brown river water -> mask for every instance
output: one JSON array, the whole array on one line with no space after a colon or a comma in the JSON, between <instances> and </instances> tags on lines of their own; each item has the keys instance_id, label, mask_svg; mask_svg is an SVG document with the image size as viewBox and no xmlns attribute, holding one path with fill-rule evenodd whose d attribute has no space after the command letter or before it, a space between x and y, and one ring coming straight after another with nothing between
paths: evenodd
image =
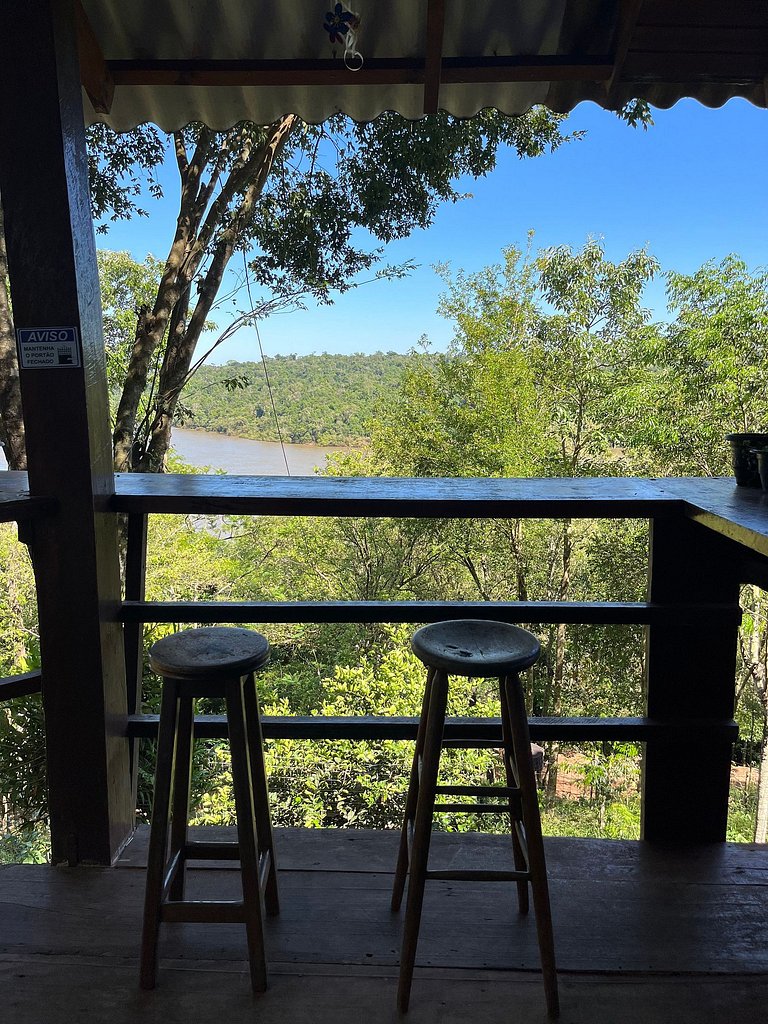
<instances>
[{"instance_id":1,"label":"brown river water","mask_svg":"<svg viewBox=\"0 0 768 1024\"><path fill-rule=\"evenodd\" d=\"M176 427L173 431L173 446L180 457L192 466L211 472L222 470L232 475L312 476L316 468L323 469L325 465L326 455L349 451L349 448L296 444L286 444L283 449L278 442L265 442L198 430L192 430ZM0 470L6 470L7 464L0 448Z\"/></svg>"},{"instance_id":2,"label":"brown river water","mask_svg":"<svg viewBox=\"0 0 768 1024\"><path fill-rule=\"evenodd\" d=\"M278 442L267 442L229 436L223 434L180 428L173 428L173 446L179 456L197 468L209 467L210 471L221 469L230 474L250 475L301 476L313 475L316 468L324 468L326 455L349 450L345 448L295 444L286 444L283 449Z\"/></svg>"}]
</instances>

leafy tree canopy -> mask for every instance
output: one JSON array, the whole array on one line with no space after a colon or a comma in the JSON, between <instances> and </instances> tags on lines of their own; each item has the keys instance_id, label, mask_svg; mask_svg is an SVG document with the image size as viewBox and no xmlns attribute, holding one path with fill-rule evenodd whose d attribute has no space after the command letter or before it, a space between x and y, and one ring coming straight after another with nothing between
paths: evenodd
<instances>
[{"instance_id":1,"label":"leafy tree canopy","mask_svg":"<svg viewBox=\"0 0 768 1024\"><path fill-rule=\"evenodd\" d=\"M448 287L439 308L456 326L451 350L432 367L416 364L406 378L401 395L381 423L381 457L397 451L395 463L420 474L432 466L431 475L582 475L628 468L628 453L621 441L625 412L617 400L636 378L631 356L636 336L648 328L649 314L641 305L642 289L659 268L656 260L644 250L633 252L617 264L607 259L602 244L592 238L577 252L566 246L541 251L537 257L514 246L504 250L504 262L471 275L461 272L452 277L447 267L441 268Z\"/></svg>"}]
</instances>

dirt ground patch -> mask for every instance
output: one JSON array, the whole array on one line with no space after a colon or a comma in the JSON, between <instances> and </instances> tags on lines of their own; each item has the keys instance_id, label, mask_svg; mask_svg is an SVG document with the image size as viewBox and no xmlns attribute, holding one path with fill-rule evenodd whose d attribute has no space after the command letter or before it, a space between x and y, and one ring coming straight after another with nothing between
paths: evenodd
<instances>
[{"instance_id":1,"label":"dirt ground patch","mask_svg":"<svg viewBox=\"0 0 768 1024\"><path fill-rule=\"evenodd\" d=\"M759 768L754 765L732 765L731 772L731 785L745 789L749 786L757 784L759 777Z\"/></svg>"},{"instance_id":2,"label":"dirt ground patch","mask_svg":"<svg viewBox=\"0 0 768 1024\"><path fill-rule=\"evenodd\" d=\"M556 792L556 797L569 799L590 798L590 786L583 773L590 763L589 756L578 751L560 752L558 759L558 770ZM755 766L733 764L731 770L731 785L743 789L758 783L759 769ZM620 781L617 790L617 795L622 789Z\"/></svg>"}]
</instances>

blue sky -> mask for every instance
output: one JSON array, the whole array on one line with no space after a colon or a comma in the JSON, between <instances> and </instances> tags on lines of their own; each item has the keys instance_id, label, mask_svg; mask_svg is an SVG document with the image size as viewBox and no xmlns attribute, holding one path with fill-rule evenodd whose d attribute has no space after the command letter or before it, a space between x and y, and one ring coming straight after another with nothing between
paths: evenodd
<instances>
[{"instance_id":1,"label":"blue sky","mask_svg":"<svg viewBox=\"0 0 768 1024\"><path fill-rule=\"evenodd\" d=\"M752 267L768 266L768 112L735 99L719 110L711 110L694 101L682 101L669 111L654 110L655 125L647 130L633 129L593 104L581 104L570 117L570 130L586 129L587 137L534 160L521 160L512 152L501 153L496 170L484 180L461 180L458 190L472 193L472 198L440 207L433 226L387 248L386 262L415 261L420 267L404 281L371 283L340 298L335 305L281 314L262 323L261 332L265 353L408 351L424 333L435 347L444 347L451 338L451 325L435 313L442 284L432 268L440 260L471 271L498 261L503 246L524 245L529 230L535 231L535 248L566 244L578 249L589 235L602 238L609 258L620 261L630 250L646 245L665 268L690 273L707 260L736 252ZM137 260L149 253L164 258L172 235L176 196L173 171L164 176L168 197L160 203L147 199L150 218L112 226L108 234L98 236L99 247L130 251ZM243 330L221 349L216 361L259 358L252 330ZM659 320L665 317L664 283L660 279L649 286L644 300Z\"/></svg>"}]
</instances>

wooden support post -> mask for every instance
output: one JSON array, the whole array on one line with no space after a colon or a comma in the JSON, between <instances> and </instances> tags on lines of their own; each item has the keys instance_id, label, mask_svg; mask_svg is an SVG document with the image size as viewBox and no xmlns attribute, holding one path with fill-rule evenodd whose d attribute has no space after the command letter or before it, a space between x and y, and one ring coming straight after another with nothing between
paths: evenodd
<instances>
[{"instance_id":1,"label":"wooden support post","mask_svg":"<svg viewBox=\"0 0 768 1024\"><path fill-rule=\"evenodd\" d=\"M3 57L0 61L0 177L14 318L18 330L61 331L59 335L29 335L20 371L31 494L55 497L60 511L36 525L33 548L38 594L53 862L110 863L130 834L133 813L127 743L124 734L126 695L122 634L117 618L120 596L116 517L107 507L114 489L95 239L90 215L82 101L72 0L29 0L1 3Z\"/></svg>"},{"instance_id":2,"label":"wooden support post","mask_svg":"<svg viewBox=\"0 0 768 1024\"><path fill-rule=\"evenodd\" d=\"M644 763L642 836L651 841L723 842L726 832L732 743L726 734L726 724L733 718L737 641L740 612L738 605L740 560L738 546L683 516L652 521L651 543L650 600L673 610L682 603L716 601L724 606L717 622L704 615L698 623L693 617L682 626L672 613L648 626L646 672L648 716L657 721L679 726L687 720L705 720L723 725L722 737L716 727L709 736L662 733L647 743Z\"/></svg>"},{"instance_id":3,"label":"wooden support post","mask_svg":"<svg viewBox=\"0 0 768 1024\"><path fill-rule=\"evenodd\" d=\"M140 513L132 513L127 516L125 579L125 601L143 601L145 597L146 562L148 533L148 516ZM143 670L143 622L137 621L124 624L124 633L128 714L135 714L140 711L141 699L141 686Z\"/></svg>"},{"instance_id":4,"label":"wooden support post","mask_svg":"<svg viewBox=\"0 0 768 1024\"><path fill-rule=\"evenodd\" d=\"M143 601L145 597L146 563L148 532L148 516L140 513L127 514L125 569L125 601ZM143 622L138 621L123 624L128 714L133 715L142 712L143 646ZM132 801L136 807L138 799L138 771L140 748L140 741L137 736L130 740L130 761Z\"/></svg>"}]
</instances>

